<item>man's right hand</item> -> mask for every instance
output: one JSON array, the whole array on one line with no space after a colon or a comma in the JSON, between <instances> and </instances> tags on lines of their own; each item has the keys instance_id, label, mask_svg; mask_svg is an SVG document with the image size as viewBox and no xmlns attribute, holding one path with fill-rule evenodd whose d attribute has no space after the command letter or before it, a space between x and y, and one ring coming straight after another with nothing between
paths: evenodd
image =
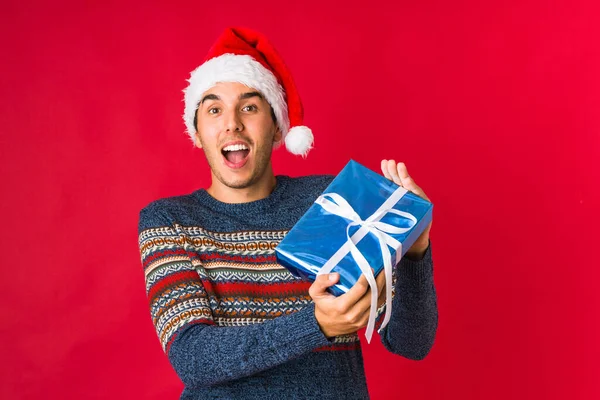
<instances>
[{"instance_id":1,"label":"man's right hand","mask_svg":"<svg viewBox=\"0 0 600 400\"><path fill-rule=\"evenodd\" d=\"M309 293L315 304L315 316L323 334L329 338L340 335L353 333L367 325L370 312L371 298L371 290L364 273L352 288L346 293L337 297L326 291L328 287L335 285L339 279L339 273L331 273L318 276L309 289ZM376 278L378 290L378 309L385 301L385 275L382 270Z\"/></svg>"}]
</instances>

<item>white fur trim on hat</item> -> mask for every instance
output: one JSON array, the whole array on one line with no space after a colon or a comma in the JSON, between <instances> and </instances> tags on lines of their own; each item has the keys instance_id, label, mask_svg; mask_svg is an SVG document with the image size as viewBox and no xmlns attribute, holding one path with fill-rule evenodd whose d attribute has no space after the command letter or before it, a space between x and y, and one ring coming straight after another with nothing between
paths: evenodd
<instances>
[{"instance_id":1,"label":"white fur trim on hat","mask_svg":"<svg viewBox=\"0 0 600 400\"><path fill-rule=\"evenodd\" d=\"M285 98L284 90L273 73L249 55L239 55L227 53L210 59L191 72L190 79L188 79L189 85L184 91L184 98L185 106L183 118L189 135L193 142L196 131L194 124L194 118L200 101L205 92L220 82L238 82L261 92L273 109L279 127L284 138L288 135L289 123L288 108Z\"/></svg>"}]
</instances>

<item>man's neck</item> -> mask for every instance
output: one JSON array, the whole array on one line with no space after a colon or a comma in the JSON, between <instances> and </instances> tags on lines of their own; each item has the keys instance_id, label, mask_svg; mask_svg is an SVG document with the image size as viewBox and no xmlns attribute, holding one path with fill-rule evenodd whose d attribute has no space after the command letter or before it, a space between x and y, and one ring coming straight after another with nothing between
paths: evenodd
<instances>
[{"instance_id":1,"label":"man's neck","mask_svg":"<svg viewBox=\"0 0 600 400\"><path fill-rule=\"evenodd\" d=\"M271 173L268 177L254 184L250 187L238 189L236 188L231 188L221 183L213 175L212 184L206 191L215 199L225 203L243 203L255 201L263 199L269 196L273 191L277 182L276 177Z\"/></svg>"}]
</instances>

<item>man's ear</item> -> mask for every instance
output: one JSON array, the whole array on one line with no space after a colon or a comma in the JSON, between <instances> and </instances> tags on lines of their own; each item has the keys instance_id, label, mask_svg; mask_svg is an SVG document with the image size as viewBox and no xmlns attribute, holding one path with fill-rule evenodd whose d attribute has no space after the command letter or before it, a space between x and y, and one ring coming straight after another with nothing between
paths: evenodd
<instances>
[{"instance_id":1,"label":"man's ear","mask_svg":"<svg viewBox=\"0 0 600 400\"><path fill-rule=\"evenodd\" d=\"M276 129L276 131L274 135L273 142L276 143L281 141L282 139L282 134L281 130L279 126L277 126Z\"/></svg>"},{"instance_id":2,"label":"man's ear","mask_svg":"<svg viewBox=\"0 0 600 400\"><path fill-rule=\"evenodd\" d=\"M194 142L195 146L201 149L202 149L202 143L201 143L199 134L196 130L196 132L193 137Z\"/></svg>"}]
</instances>

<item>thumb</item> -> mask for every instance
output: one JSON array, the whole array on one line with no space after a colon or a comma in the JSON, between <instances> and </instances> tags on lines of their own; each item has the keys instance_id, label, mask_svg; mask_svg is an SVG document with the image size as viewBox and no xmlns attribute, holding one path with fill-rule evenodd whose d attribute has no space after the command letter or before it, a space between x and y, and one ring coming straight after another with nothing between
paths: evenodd
<instances>
[{"instance_id":1,"label":"thumb","mask_svg":"<svg viewBox=\"0 0 600 400\"><path fill-rule=\"evenodd\" d=\"M338 282L339 278L339 273L330 273L326 274L318 275L313 283L309 289L309 294L312 298L319 297L328 296L334 296L326 291L327 288L334 285Z\"/></svg>"}]
</instances>

